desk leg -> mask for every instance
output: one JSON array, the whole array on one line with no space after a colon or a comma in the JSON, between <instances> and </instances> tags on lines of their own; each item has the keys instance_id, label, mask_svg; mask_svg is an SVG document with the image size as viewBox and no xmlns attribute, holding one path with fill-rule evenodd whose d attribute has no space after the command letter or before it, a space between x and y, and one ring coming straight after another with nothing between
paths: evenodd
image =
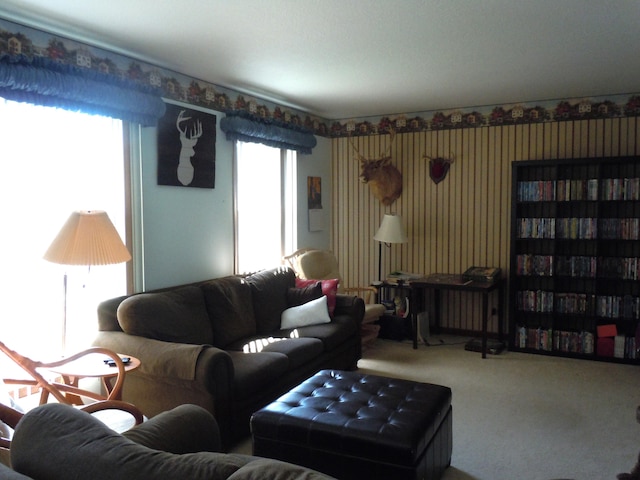
<instances>
[{"instance_id":1,"label":"desk leg","mask_svg":"<svg viewBox=\"0 0 640 480\"><path fill-rule=\"evenodd\" d=\"M439 288L433 288L433 302L434 324L434 330L436 333L440 333L440 325L441 327L440 318L440 305L441 297Z\"/></svg>"},{"instance_id":2,"label":"desk leg","mask_svg":"<svg viewBox=\"0 0 640 480\"><path fill-rule=\"evenodd\" d=\"M411 301L410 299L410 314L412 325L412 331L413 349L418 349L418 312L420 311L423 301L420 289L414 288L409 289Z\"/></svg>"},{"instance_id":3,"label":"desk leg","mask_svg":"<svg viewBox=\"0 0 640 480\"><path fill-rule=\"evenodd\" d=\"M487 350L488 322L488 293L483 293L482 308L483 308L482 317L482 358L485 359Z\"/></svg>"},{"instance_id":4,"label":"desk leg","mask_svg":"<svg viewBox=\"0 0 640 480\"><path fill-rule=\"evenodd\" d=\"M504 287L500 286L498 289L498 327L499 341L504 344L504 326L503 322L504 316Z\"/></svg>"}]
</instances>

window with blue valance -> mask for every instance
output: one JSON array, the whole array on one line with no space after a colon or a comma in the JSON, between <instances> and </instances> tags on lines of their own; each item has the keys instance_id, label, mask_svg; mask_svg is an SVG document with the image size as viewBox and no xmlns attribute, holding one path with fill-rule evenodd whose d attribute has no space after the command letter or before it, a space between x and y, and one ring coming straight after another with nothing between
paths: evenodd
<instances>
[{"instance_id":1,"label":"window with blue valance","mask_svg":"<svg viewBox=\"0 0 640 480\"><path fill-rule=\"evenodd\" d=\"M8 100L31 103L37 105L55 107L92 114L96 114L133 122L146 126L155 126L159 118L164 115L165 107L160 90L111 75L54 61L47 58L5 54L0 57L0 96Z\"/></svg>"},{"instance_id":2,"label":"window with blue valance","mask_svg":"<svg viewBox=\"0 0 640 480\"><path fill-rule=\"evenodd\" d=\"M226 135L227 140L232 141L240 140L245 142L260 143L272 147L293 150L303 154L310 154L317 143L317 139L310 130L299 126L286 124L273 119L264 119L250 114L244 111L227 112L225 117L221 119L220 127Z\"/></svg>"}]
</instances>

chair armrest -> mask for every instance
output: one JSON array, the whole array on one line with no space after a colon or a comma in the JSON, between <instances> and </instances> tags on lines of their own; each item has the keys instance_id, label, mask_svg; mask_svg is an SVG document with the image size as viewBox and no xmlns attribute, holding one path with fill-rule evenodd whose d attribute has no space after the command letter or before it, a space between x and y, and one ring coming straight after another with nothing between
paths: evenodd
<instances>
[{"instance_id":1,"label":"chair armrest","mask_svg":"<svg viewBox=\"0 0 640 480\"><path fill-rule=\"evenodd\" d=\"M364 316L364 302L362 298L344 294L336 294L336 307L333 315L347 315L353 317L359 327Z\"/></svg>"},{"instance_id":2,"label":"chair armrest","mask_svg":"<svg viewBox=\"0 0 640 480\"><path fill-rule=\"evenodd\" d=\"M120 410L131 414L134 419L135 425L141 425L144 421L144 416L140 410L134 405L127 402L116 400L105 400L91 403L82 406L80 409L88 413L93 413L106 410Z\"/></svg>"},{"instance_id":3,"label":"chair armrest","mask_svg":"<svg viewBox=\"0 0 640 480\"><path fill-rule=\"evenodd\" d=\"M344 288L344 293L354 294L358 296L361 296L366 304L374 303L378 292L378 289L372 286L358 286L354 287L348 287Z\"/></svg>"}]
</instances>

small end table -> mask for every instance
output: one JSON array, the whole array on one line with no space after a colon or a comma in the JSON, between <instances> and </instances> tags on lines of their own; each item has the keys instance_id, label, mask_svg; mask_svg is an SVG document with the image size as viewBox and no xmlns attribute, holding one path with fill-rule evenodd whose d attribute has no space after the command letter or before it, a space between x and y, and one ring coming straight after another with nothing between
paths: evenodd
<instances>
[{"instance_id":1,"label":"small end table","mask_svg":"<svg viewBox=\"0 0 640 480\"><path fill-rule=\"evenodd\" d=\"M118 376L118 369L114 366L109 366L105 361L111 358L98 353L94 353L77 360L58 367L47 369L52 372L61 375L64 383L77 388L80 379L87 378L100 378L107 394L104 398L106 400L113 390L113 380ZM128 355L118 354L121 358L129 358L128 362L124 364L124 369L126 373L140 367L141 363L138 358ZM67 393L67 398L74 404L80 405L84 403L78 395ZM112 399L115 400L121 400L121 391Z\"/></svg>"}]
</instances>

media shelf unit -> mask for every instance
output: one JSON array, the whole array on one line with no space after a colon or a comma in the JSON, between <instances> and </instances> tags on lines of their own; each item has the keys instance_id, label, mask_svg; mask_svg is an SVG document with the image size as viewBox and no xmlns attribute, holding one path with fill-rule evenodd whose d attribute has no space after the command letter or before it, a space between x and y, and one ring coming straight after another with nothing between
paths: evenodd
<instances>
[{"instance_id":1,"label":"media shelf unit","mask_svg":"<svg viewBox=\"0 0 640 480\"><path fill-rule=\"evenodd\" d=\"M640 364L640 194L640 157L608 157L602 158L525 161L512 162L512 201L509 306L509 333L511 350L588 359Z\"/></svg>"}]
</instances>

